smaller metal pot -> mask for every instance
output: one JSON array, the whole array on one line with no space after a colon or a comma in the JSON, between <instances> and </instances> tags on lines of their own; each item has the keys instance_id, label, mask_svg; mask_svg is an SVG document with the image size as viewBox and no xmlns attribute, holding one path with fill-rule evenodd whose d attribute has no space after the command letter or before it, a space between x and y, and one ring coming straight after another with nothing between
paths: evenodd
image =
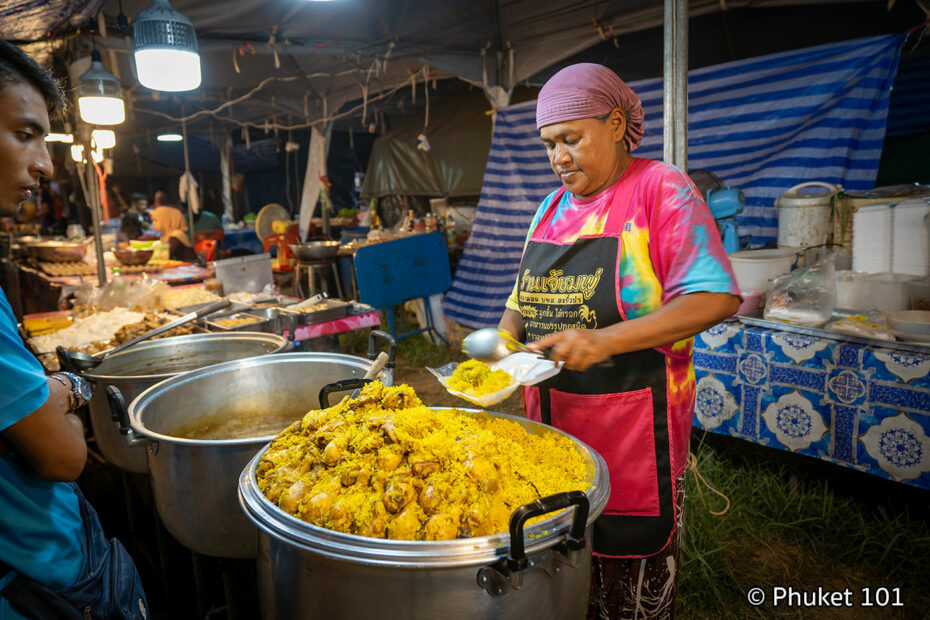
<instances>
[{"instance_id":1,"label":"smaller metal pot","mask_svg":"<svg viewBox=\"0 0 930 620\"><path fill-rule=\"evenodd\" d=\"M312 261L325 260L333 258L337 255L340 245L340 241L316 241L300 244L289 244L289 248L300 261Z\"/></svg>"}]
</instances>

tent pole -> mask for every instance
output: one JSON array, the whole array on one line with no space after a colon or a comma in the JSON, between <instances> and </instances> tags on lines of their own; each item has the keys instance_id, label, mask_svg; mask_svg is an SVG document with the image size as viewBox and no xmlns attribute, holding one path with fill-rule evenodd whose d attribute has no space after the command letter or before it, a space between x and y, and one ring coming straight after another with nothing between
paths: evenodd
<instances>
[{"instance_id":1,"label":"tent pole","mask_svg":"<svg viewBox=\"0 0 930 620\"><path fill-rule=\"evenodd\" d=\"M187 177L190 173L189 153L188 138L186 126L186 122L183 117L184 115L184 109L182 105L181 111L182 117L182 133L184 160L185 171L183 176ZM188 201L187 207L188 225L188 231L189 229L191 243L194 243L194 225L193 212L189 199Z\"/></svg>"},{"instance_id":2,"label":"tent pole","mask_svg":"<svg viewBox=\"0 0 930 620\"><path fill-rule=\"evenodd\" d=\"M102 287L107 283L106 270L103 253L99 203L95 189L97 183L95 167L92 163L90 145L89 143L84 143L84 152L87 156L88 163L82 164L85 170L79 170L79 174L85 199L91 211L97 267L98 286ZM80 177L81 173L86 176L86 180Z\"/></svg>"},{"instance_id":3,"label":"tent pole","mask_svg":"<svg viewBox=\"0 0 930 620\"><path fill-rule=\"evenodd\" d=\"M688 9L687 0L665 0L664 43L664 124L663 157L666 162L674 165L684 171L687 171L687 78L688 56Z\"/></svg>"},{"instance_id":4,"label":"tent pole","mask_svg":"<svg viewBox=\"0 0 930 620\"><path fill-rule=\"evenodd\" d=\"M676 80L675 99L678 112L676 122L675 165L683 171L687 172L688 161L687 152L688 102L688 71L689 61L688 57L689 37L689 9L687 0L675 0L676 6Z\"/></svg>"}]
</instances>

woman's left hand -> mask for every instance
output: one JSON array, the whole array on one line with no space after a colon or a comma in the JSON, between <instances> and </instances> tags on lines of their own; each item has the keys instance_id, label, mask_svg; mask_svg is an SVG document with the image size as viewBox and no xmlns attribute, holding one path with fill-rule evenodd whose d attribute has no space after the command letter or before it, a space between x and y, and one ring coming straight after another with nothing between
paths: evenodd
<instances>
[{"instance_id":1,"label":"woman's left hand","mask_svg":"<svg viewBox=\"0 0 930 620\"><path fill-rule=\"evenodd\" d=\"M572 329L549 335L526 346L531 350L540 351L548 350L548 358L554 361L564 361L568 370L583 371L596 364L609 358L611 353L607 345L608 340L603 335L599 335L599 330L586 330Z\"/></svg>"}]
</instances>

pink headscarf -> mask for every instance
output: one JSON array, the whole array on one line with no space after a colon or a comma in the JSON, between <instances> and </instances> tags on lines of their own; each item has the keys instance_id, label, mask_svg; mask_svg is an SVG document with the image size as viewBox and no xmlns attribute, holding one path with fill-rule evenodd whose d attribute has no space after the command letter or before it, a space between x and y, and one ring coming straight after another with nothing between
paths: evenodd
<instances>
[{"instance_id":1,"label":"pink headscarf","mask_svg":"<svg viewBox=\"0 0 930 620\"><path fill-rule=\"evenodd\" d=\"M537 129L559 122L604 116L615 108L620 108L627 116L627 126L624 140L628 153L636 149L643 136L644 112L639 98L612 70L602 65L590 63L579 63L567 67L559 71L548 80L539 93L536 111Z\"/></svg>"}]
</instances>

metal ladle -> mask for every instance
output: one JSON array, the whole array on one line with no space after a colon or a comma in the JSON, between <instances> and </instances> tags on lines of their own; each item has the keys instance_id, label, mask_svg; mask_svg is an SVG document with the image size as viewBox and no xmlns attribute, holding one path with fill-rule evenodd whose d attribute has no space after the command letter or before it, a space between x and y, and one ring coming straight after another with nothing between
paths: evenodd
<instances>
[{"instance_id":1,"label":"metal ladle","mask_svg":"<svg viewBox=\"0 0 930 620\"><path fill-rule=\"evenodd\" d=\"M516 352L527 352L543 358L547 357L546 352L529 350L526 346L512 338L508 332L495 328L481 328L464 337L462 349L471 358L485 362L495 362Z\"/></svg>"},{"instance_id":2,"label":"metal ladle","mask_svg":"<svg viewBox=\"0 0 930 620\"><path fill-rule=\"evenodd\" d=\"M230 303L230 299L222 299L211 303L197 311L188 313L177 319L141 335L98 356L92 356L82 352L68 352L60 346L58 352L60 358L68 359L72 368L80 372L94 368L104 361L107 357L124 350L136 344L187 323L198 319L228 307Z\"/></svg>"},{"instance_id":3,"label":"metal ladle","mask_svg":"<svg viewBox=\"0 0 930 620\"><path fill-rule=\"evenodd\" d=\"M482 328L471 333L463 339L463 352L473 359L489 363L498 361L516 352L525 352L536 356L542 359L549 359L549 350L532 350L512 337L507 331L495 328ZM594 364L600 367L614 367L614 360L608 359Z\"/></svg>"}]
</instances>

